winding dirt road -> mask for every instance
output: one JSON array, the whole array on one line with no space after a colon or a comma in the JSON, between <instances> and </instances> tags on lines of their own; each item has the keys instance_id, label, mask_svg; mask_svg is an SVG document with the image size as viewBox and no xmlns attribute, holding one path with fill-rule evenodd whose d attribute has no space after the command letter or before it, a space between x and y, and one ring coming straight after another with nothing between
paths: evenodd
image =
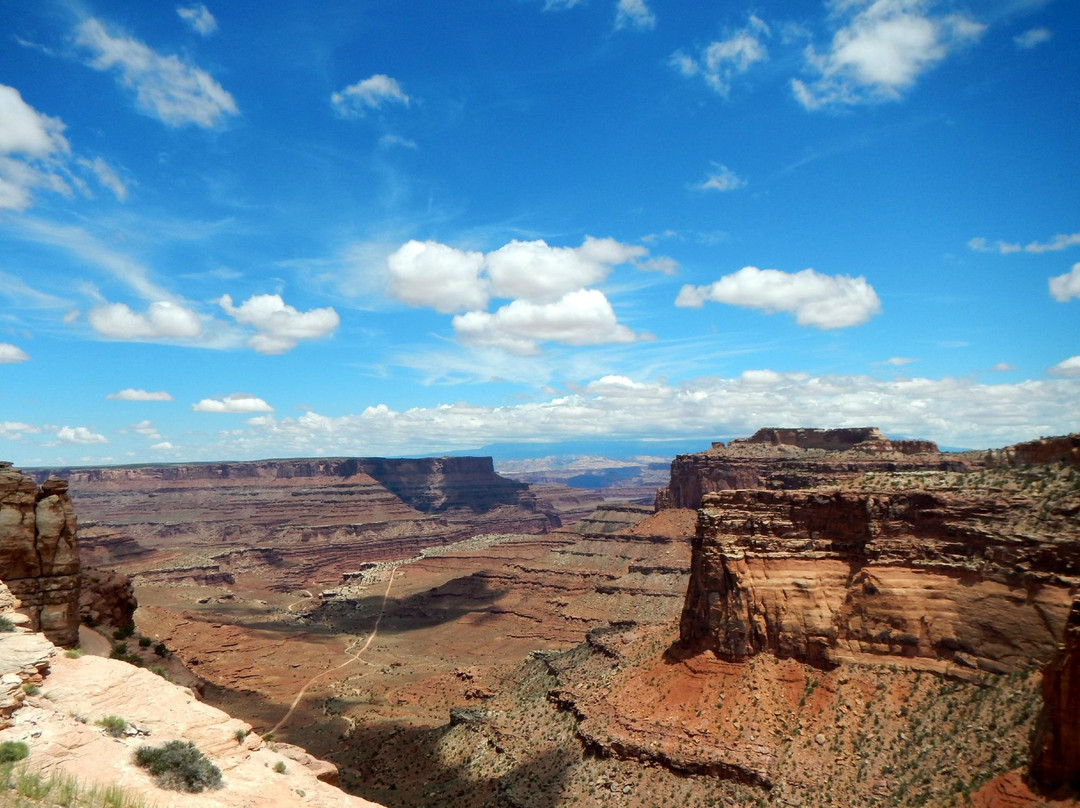
<instances>
[{"instance_id":1,"label":"winding dirt road","mask_svg":"<svg viewBox=\"0 0 1080 808\"><path fill-rule=\"evenodd\" d=\"M276 733L289 721L306 692L314 683L328 674L339 670L359 660L369 647L377 635L378 629L381 622L392 586L397 573L396 566L392 571L386 588L378 615L372 630L361 647L357 650L344 662L337 666L326 670L314 676L304 684L295 697L288 711L283 717L267 734Z\"/></svg>"}]
</instances>

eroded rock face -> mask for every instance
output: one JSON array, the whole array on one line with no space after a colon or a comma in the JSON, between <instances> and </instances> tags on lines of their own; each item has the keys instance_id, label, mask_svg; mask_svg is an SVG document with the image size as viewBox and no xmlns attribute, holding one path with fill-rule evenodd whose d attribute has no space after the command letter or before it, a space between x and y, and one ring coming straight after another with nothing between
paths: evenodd
<instances>
[{"instance_id":1,"label":"eroded rock face","mask_svg":"<svg viewBox=\"0 0 1080 808\"><path fill-rule=\"evenodd\" d=\"M1056 655L1044 671L1042 686L1044 705L1033 740L1031 774L1036 781L1050 788L1065 786L1080 791L1080 598L1073 603L1064 632L1063 641Z\"/></svg>"},{"instance_id":2,"label":"eroded rock face","mask_svg":"<svg viewBox=\"0 0 1080 808\"><path fill-rule=\"evenodd\" d=\"M835 487L795 490L730 490L707 494L699 513L690 580L679 639L686 647L711 649L724 659L739 662L763 651L825 667L851 660L906 659L932 669L1007 671L1047 662L1055 651L1080 581L1080 497L1070 483L1059 484L1057 470L1038 480L1025 475L970 478L970 474L939 475L925 470L907 474L851 476ZM905 478L908 490L896 491L873 487L895 483ZM1045 496L1046 485L1059 485L1057 498Z\"/></svg>"},{"instance_id":3,"label":"eroded rock face","mask_svg":"<svg viewBox=\"0 0 1080 808\"><path fill-rule=\"evenodd\" d=\"M62 645L76 644L78 640L79 563L75 513L68 495L67 481L47 478L39 487L32 479L5 463L0 465L0 576L22 604L22 611L30 617L32 628L43 632L52 641Z\"/></svg>"},{"instance_id":4,"label":"eroded rock face","mask_svg":"<svg viewBox=\"0 0 1080 808\"><path fill-rule=\"evenodd\" d=\"M718 442L707 452L677 456L671 465L670 484L657 492L656 508L700 508L706 494L720 491L754 488L785 490L813 488L831 482L841 482L869 472L887 472L909 470L961 471L983 462L972 457L944 454L930 441L888 439L875 427L852 429L762 429L748 439L731 441L728 446Z\"/></svg>"}]
</instances>

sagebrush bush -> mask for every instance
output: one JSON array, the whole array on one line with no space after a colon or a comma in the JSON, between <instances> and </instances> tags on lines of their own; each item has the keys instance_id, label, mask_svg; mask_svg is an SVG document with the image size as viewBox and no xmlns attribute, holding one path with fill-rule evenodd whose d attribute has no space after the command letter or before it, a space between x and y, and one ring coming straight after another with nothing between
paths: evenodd
<instances>
[{"instance_id":1,"label":"sagebrush bush","mask_svg":"<svg viewBox=\"0 0 1080 808\"><path fill-rule=\"evenodd\" d=\"M193 743L175 740L170 741L159 747L142 746L137 749L134 758L135 763L151 773L160 787L178 791L199 792L208 788L219 788L222 784L221 772Z\"/></svg>"},{"instance_id":2,"label":"sagebrush bush","mask_svg":"<svg viewBox=\"0 0 1080 808\"><path fill-rule=\"evenodd\" d=\"M26 743L19 741L5 741L0 744L0 763L6 763L18 761L26 758L29 754L29 748Z\"/></svg>"},{"instance_id":3,"label":"sagebrush bush","mask_svg":"<svg viewBox=\"0 0 1080 808\"><path fill-rule=\"evenodd\" d=\"M121 717L113 715L107 715L95 722L99 726L105 729L108 734L114 737L119 737L123 735L127 725L126 720Z\"/></svg>"}]
</instances>

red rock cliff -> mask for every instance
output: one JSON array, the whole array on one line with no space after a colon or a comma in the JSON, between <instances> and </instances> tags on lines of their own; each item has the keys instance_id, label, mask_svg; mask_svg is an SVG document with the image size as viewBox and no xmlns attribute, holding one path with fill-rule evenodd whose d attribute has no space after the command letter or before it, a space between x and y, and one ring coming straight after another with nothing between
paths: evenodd
<instances>
[{"instance_id":1,"label":"red rock cliff","mask_svg":"<svg viewBox=\"0 0 1080 808\"><path fill-rule=\"evenodd\" d=\"M76 537L76 518L68 494L67 481L47 478L39 487L32 478L11 467L11 463L0 463L0 579L4 580L13 594L22 601L22 612L31 618L31 629L41 631L54 642L64 646L78 643L79 607L79 561Z\"/></svg>"},{"instance_id":2,"label":"red rock cliff","mask_svg":"<svg viewBox=\"0 0 1080 808\"><path fill-rule=\"evenodd\" d=\"M1080 791L1080 599L1073 603L1059 651L1044 671L1042 684L1044 704L1033 741L1031 774L1036 781L1050 788L1065 786Z\"/></svg>"}]
</instances>

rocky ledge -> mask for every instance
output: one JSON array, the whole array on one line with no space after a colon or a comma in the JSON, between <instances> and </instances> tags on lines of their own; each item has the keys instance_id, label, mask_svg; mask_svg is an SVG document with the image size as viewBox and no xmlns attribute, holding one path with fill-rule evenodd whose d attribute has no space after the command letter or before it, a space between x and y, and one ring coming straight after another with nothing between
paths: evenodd
<instances>
[{"instance_id":1,"label":"rocky ledge","mask_svg":"<svg viewBox=\"0 0 1080 808\"><path fill-rule=\"evenodd\" d=\"M31 628L44 632L52 641L62 645L77 644L79 619L79 557L76 539L76 516L70 500L66 480L47 478L40 485L5 462L0 462L0 575L15 596L22 601L22 610L29 617Z\"/></svg>"}]
</instances>

